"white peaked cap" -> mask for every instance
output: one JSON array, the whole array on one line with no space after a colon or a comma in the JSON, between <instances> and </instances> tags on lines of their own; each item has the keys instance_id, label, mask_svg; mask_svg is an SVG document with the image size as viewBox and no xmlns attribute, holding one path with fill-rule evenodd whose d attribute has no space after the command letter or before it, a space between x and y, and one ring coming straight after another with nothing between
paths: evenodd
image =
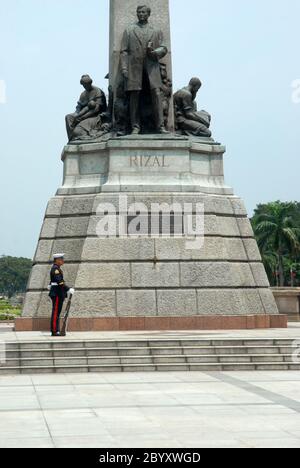
<instances>
[{"instance_id":1,"label":"white peaked cap","mask_svg":"<svg viewBox=\"0 0 300 468\"><path fill-rule=\"evenodd\" d=\"M65 257L65 254L63 253L57 253L59 254L54 254L53 257L53 259L60 259Z\"/></svg>"}]
</instances>

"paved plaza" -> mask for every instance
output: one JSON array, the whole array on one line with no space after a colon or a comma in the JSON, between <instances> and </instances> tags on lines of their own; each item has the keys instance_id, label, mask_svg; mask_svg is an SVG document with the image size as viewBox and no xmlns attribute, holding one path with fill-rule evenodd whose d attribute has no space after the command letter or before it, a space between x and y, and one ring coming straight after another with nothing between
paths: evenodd
<instances>
[{"instance_id":1,"label":"paved plaza","mask_svg":"<svg viewBox=\"0 0 300 468\"><path fill-rule=\"evenodd\" d=\"M300 447L300 372L253 372L197 373L151 373L75 374L23 376L4 376L0 378L0 447L97 447L136 447L195 447Z\"/></svg>"},{"instance_id":2,"label":"paved plaza","mask_svg":"<svg viewBox=\"0 0 300 468\"><path fill-rule=\"evenodd\" d=\"M66 374L0 376L0 447L107 447L111 448L166 447L182 448L225 447L257 448L262 447L300 447L300 372L187 372ZM128 339L158 337L253 338L300 338L300 324L291 324L287 330L263 330L208 332L201 331L185 332L146 333L142 332L88 334L84 333L70 333L66 339ZM2 326L0 333L0 341L29 341L49 339L49 333L15 333Z\"/></svg>"}]
</instances>

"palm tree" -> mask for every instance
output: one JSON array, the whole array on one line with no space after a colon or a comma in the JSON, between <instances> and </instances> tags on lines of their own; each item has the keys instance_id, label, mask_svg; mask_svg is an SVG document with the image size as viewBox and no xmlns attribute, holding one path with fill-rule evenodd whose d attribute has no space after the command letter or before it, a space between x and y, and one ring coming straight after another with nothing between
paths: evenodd
<instances>
[{"instance_id":1,"label":"palm tree","mask_svg":"<svg viewBox=\"0 0 300 468\"><path fill-rule=\"evenodd\" d=\"M300 245L299 241L300 237L300 230L295 221L295 205L292 203L283 203L278 201L264 206L263 212L257 212L253 219L253 226L256 237L263 256L272 250L276 254L278 263L278 269L280 282L280 286L284 286L285 282L284 273L284 257L287 255L296 255L300 250Z\"/></svg>"},{"instance_id":2,"label":"palm tree","mask_svg":"<svg viewBox=\"0 0 300 468\"><path fill-rule=\"evenodd\" d=\"M269 277L271 285L276 285L277 283L278 261L278 258L276 253L274 251L270 250L261 250L261 254L263 263L264 264L267 275Z\"/></svg>"}]
</instances>

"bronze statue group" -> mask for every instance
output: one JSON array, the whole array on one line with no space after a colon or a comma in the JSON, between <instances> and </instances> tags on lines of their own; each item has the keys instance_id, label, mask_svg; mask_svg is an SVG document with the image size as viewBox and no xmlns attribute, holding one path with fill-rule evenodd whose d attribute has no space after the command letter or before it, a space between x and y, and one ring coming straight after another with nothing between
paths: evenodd
<instances>
[{"instance_id":1,"label":"bronze statue group","mask_svg":"<svg viewBox=\"0 0 300 468\"><path fill-rule=\"evenodd\" d=\"M104 92L95 86L89 75L82 76L80 83L85 89L79 99L75 113L66 116L66 123L69 142L123 136L145 134L168 134L168 127L170 108L172 100L172 82L169 78L166 64L163 60L169 52L164 40L163 32L149 23L151 9L145 5L137 8L138 22L128 27L124 32L121 44L119 70L114 84L110 86L108 103ZM212 117L205 111L197 112L196 96L202 85L200 79L192 78L187 86L175 93L173 97L175 124L175 132L184 135L199 137L211 137L210 125Z\"/></svg>"}]
</instances>

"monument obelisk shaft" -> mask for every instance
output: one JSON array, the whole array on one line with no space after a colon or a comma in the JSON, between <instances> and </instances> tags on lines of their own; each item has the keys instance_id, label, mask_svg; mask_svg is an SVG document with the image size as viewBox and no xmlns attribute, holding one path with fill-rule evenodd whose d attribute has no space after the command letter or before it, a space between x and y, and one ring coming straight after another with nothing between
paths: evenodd
<instances>
[{"instance_id":1,"label":"monument obelisk shaft","mask_svg":"<svg viewBox=\"0 0 300 468\"><path fill-rule=\"evenodd\" d=\"M145 4L150 7L152 11L150 21L156 27L163 31L164 35L164 41L168 49L168 55L161 61L167 65L168 77L172 82L172 64L171 41L170 19L169 0L145 0L145 2L138 0L110 0L110 49L109 53L110 61L109 66L110 80L110 84L114 90L114 88L119 67L120 51L122 36L126 28L137 21L136 12L138 6ZM169 120L169 128L174 129L174 119L171 105Z\"/></svg>"}]
</instances>

